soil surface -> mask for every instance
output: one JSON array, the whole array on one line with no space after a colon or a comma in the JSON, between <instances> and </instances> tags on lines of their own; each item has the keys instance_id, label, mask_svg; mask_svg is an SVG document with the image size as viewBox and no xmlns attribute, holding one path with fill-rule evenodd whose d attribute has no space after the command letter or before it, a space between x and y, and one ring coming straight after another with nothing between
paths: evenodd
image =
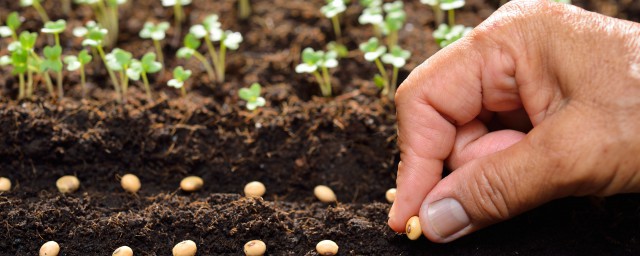
<instances>
[{"instance_id":1,"label":"soil surface","mask_svg":"<svg viewBox=\"0 0 640 256\"><path fill-rule=\"evenodd\" d=\"M299 62L301 49L309 46L319 49L334 38L330 22L318 12L324 0L302 1L281 0L253 1L253 16L244 22L237 19L234 0L214 1L195 0L186 10L189 18L182 31L211 13L219 13L223 28L242 32L244 40L239 50L228 53L228 80L222 84L210 81L197 62L176 59L173 55L180 45L171 42L175 32L172 28L163 49L167 67L183 65L194 71L187 97L180 98L179 93L165 86L171 72L153 76L155 102L148 102L137 83L132 86L126 105L118 104L102 65L96 61L88 67L89 97L83 100L77 73L66 74L66 98L59 102L49 99L44 88L38 88L38 100L15 102L17 81L7 68L0 72L0 175L12 179L13 191L0 194L0 255L35 255L41 244L49 240L56 240L62 247L61 255L108 255L119 246L128 245L139 255L169 255L173 245L188 238L198 243L198 255L241 255L243 243L255 239L266 241L268 255L316 255L315 245L319 240L330 239L338 243L341 255L639 255L640 248L640 195L624 195L607 198L572 198L555 201L537 209L449 244L434 244L423 238L415 242L390 230L386 224L389 205L384 198L385 191L394 186L398 155L395 143L395 110L392 102L378 96L371 79L377 70L354 49L333 73L334 99L317 98L320 93L312 76L295 74L292 69ZM153 49L151 42L139 39L137 35L145 21L172 20L172 12L155 0L133 0L122 9L118 47L134 52L136 58ZM409 22L400 35L400 44L414 54L400 76L405 77L409 71L438 50L431 35L434 28L431 10L417 1L405 1ZM575 1L579 6L613 16L638 21L640 17L640 1L598 1ZM357 24L360 7L354 3L344 16L342 41L351 50L374 34L372 29ZM497 1L468 0L465 8L457 14L460 23L474 27L497 9ZM256 81L262 83L267 106L255 112L245 111L236 91ZM44 5L52 19L66 18L72 28L92 18L90 8L75 6L70 15L61 13L56 1L45 0ZM16 0L0 3L0 17L18 9L25 18L24 30L38 31L42 24L33 8L19 8ZM70 195L62 195L55 189L55 180L64 175L76 175L82 183L80 190ZM313 187L322 184L332 187L341 203L319 204L312 194ZM244 184L257 179L268 187L264 199L248 199L241 195ZM119 178L126 173L136 174L142 181L142 190L136 195L126 193L120 187ZM178 189L180 179L190 175L202 176L206 184L200 192L186 193ZM80 50L80 43L68 30L61 38L67 54ZM6 54L7 40L0 42L0 55ZM40 36L39 47L47 43L46 37Z\"/></svg>"}]
</instances>

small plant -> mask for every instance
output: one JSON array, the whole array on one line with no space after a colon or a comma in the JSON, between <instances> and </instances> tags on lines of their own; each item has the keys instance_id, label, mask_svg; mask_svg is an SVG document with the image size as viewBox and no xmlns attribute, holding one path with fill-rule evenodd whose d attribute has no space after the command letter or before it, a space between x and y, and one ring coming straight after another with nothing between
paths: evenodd
<instances>
[{"instance_id":1,"label":"small plant","mask_svg":"<svg viewBox=\"0 0 640 256\"><path fill-rule=\"evenodd\" d=\"M126 72L127 76L131 79L137 81L142 78L145 90L148 98L151 103L153 100L147 74L157 73L163 68L162 64L156 61L156 57L155 53L146 53L141 59L140 61L136 60L132 60L130 68Z\"/></svg>"},{"instance_id":2,"label":"small plant","mask_svg":"<svg viewBox=\"0 0 640 256\"><path fill-rule=\"evenodd\" d=\"M55 47L50 47L48 46L44 48L44 53L46 60L42 63L41 67L43 71L50 70L57 73L57 80L58 96L61 100L64 95L63 86L62 63L61 57L62 53L62 48L60 44L60 39L59 34L63 32L66 28L66 20L59 20L51 23L51 21L45 23L44 28L41 29L41 32L47 34L53 34L55 41Z\"/></svg>"},{"instance_id":3,"label":"small plant","mask_svg":"<svg viewBox=\"0 0 640 256\"><path fill-rule=\"evenodd\" d=\"M440 9L448 12L448 20L449 26L453 27L455 24L455 14L454 10L463 7L465 4L465 0L440 0Z\"/></svg>"},{"instance_id":4,"label":"small plant","mask_svg":"<svg viewBox=\"0 0 640 256\"><path fill-rule=\"evenodd\" d=\"M387 45L391 48L397 45L398 39L398 33L402 28L406 20L406 13L404 10L404 5L402 1L397 1L390 3L384 3L383 8L386 14L382 31L384 35L387 35Z\"/></svg>"},{"instance_id":5,"label":"small plant","mask_svg":"<svg viewBox=\"0 0 640 256\"><path fill-rule=\"evenodd\" d=\"M346 9L346 5L344 0L327 0L327 4L319 9L325 16L331 20L336 37L336 41L341 42L342 35L340 25L340 16Z\"/></svg>"},{"instance_id":6,"label":"small plant","mask_svg":"<svg viewBox=\"0 0 640 256\"><path fill-rule=\"evenodd\" d=\"M107 69L113 72L118 72L120 79L118 83L121 88L123 101L127 102L126 101L128 89L129 78L127 74L128 70L132 63L133 57L132 53L126 51L119 48L115 48L110 53L105 56L107 67Z\"/></svg>"},{"instance_id":7,"label":"small plant","mask_svg":"<svg viewBox=\"0 0 640 256\"><path fill-rule=\"evenodd\" d=\"M109 47L115 45L118 37L119 31L119 25L118 23L119 19L118 10L119 6L125 4L128 0L74 0L75 3L80 4L85 4L90 6L93 10L97 20L100 26L108 30L109 34L103 39L104 45Z\"/></svg>"},{"instance_id":8,"label":"small plant","mask_svg":"<svg viewBox=\"0 0 640 256\"><path fill-rule=\"evenodd\" d=\"M184 47L180 48L177 52L177 57L184 59L189 59L194 56L195 58L202 63L210 79L214 80L215 75L213 69L206 58L202 54L197 51L201 44L201 41L193 34L189 33L184 39Z\"/></svg>"},{"instance_id":9,"label":"small plant","mask_svg":"<svg viewBox=\"0 0 640 256\"><path fill-rule=\"evenodd\" d=\"M239 97L247 102L246 107L249 110L254 110L258 107L260 107L264 106L266 102L264 98L260 96L262 86L258 83L253 83L250 88L241 88L238 93Z\"/></svg>"},{"instance_id":10,"label":"small plant","mask_svg":"<svg viewBox=\"0 0 640 256\"><path fill-rule=\"evenodd\" d=\"M88 52L87 50L83 50L78 53L78 56L66 56L63 60L66 65L67 63L67 70L70 71L80 70L81 81L83 98L86 97L87 88L86 83L85 66L90 63L93 58Z\"/></svg>"},{"instance_id":11,"label":"small plant","mask_svg":"<svg viewBox=\"0 0 640 256\"><path fill-rule=\"evenodd\" d=\"M221 30L221 25L218 20L218 16L214 14L208 16L204 19L202 24L193 25L190 29L190 34L193 34L198 40L203 38L208 49L216 74L217 81L222 83L225 79L225 61L227 49L234 50L238 49L239 45L243 40L242 36L239 32L225 31ZM217 52L213 42L220 42L220 47L219 52Z\"/></svg>"},{"instance_id":12,"label":"small plant","mask_svg":"<svg viewBox=\"0 0 640 256\"><path fill-rule=\"evenodd\" d=\"M17 32L18 28L21 26L22 22L17 12L12 12L7 16L6 25L7 26L0 26L0 36L4 38L7 37L12 37L13 41L18 41L18 37Z\"/></svg>"},{"instance_id":13,"label":"small plant","mask_svg":"<svg viewBox=\"0 0 640 256\"><path fill-rule=\"evenodd\" d=\"M118 95L118 101L122 101L123 96L120 85L116 77L114 72L110 69L103 46L104 40L109 30L103 28L92 20L86 23L85 27L78 27L73 30L73 34L77 37L83 37L82 45L91 47L97 51L105 66L112 82L117 95Z\"/></svg>"},{"instance_id":14,"label":"small plant","mask_svg":"<svg viewBox=\"0 0 640 256\"><path fill-rule=\"evenodd\" d=\"M164 63L164 59L163 54L161 43L160 41L166 37L166 32L170 26L168 22L161 22L157 24L150 22L146 22L142 30L140 31L139 36L144 39L152 39L160 63Z\"/></svg>"},{"instance_id":15,"label":"small plant","mask_svg":"<svg viewBox=\"0 0 640 256\"><path fill-rule=\"evenodd\" d=\"M251 11L250 0L238 0L238 10L240 19L244 19L242 20L249 18L251 14Z\"/></svg>"},{"instance_id":16,"label":"small plant","mask_svg":"<svg viewBox=\"0 0 640 256\"><path fill-rule=\"evenodd\" d=\"M374 62L379 72L374 78L374 81L377 86L382 88L386 91L388 91L389 82L389 78L385 68L380 59L381 56L386 53L387 49L384 45L381 45L379 39L375 37L372 37L365 43L359 45L360 50L364 52L364 59L370 62Z\"/></svg>"},{"instance_id":17,"label":"small plant","mask_svg":"<svg viewBox=\"0 0 640 256\"><path fill-rule=\"evenodd\" d=\"M46 12L42 6L41 4L41 0L20 0L20 6L23 7L27 7L32 6L37 12L43 22L49 22L50 20Z\"/></svg>"},{"instance_id":18,"label":"small plant","mask_svg":"<svg viewBox=\"0 0 640 256\"><path fill-rule=\"evenodd\" d=\"M176 88L181 90L182 97L186 96L186 90L184 84L187 79L189 79L192 73L190 70L186 70L181 66L177 66L173 71L173 79L169 80L167 83L168 86Z\"/></svg>"},{"instance_id":19,"label":"small plant","mask_svg":"<svg viewBox=\"0 0 640 256\"><path fill-rule=\"evenodd\" d=\"M384 22L384 18L382 6L382 0L361 0L360 4L365 7L362 13L359 17L358 22L363 25L371 24L373 26L376 37L381 37L381 28Z\"/></svg>"},{"instance_id":20,"label":"small plant","mask_svg":"<svg viewBox=\"0 0 640 256\"><path fill-rule=\"evenodd\" d=\"M321 90L323 97L330 97L332 93L331 81L328 70L330 68L338 67L337 53L333 51L324 52L320 50L316 51L311 48L305 48L302 53L302 63L296 66L295 71L298 73L312 73L316 78Z\"/></svg>"},{"instance_id":21,"label":"small plant","mask_svg":"<svg viewBox=\"0 0 640 256\"><path fill-rule=\"evenodd\" d=\"M18 75L19 83L19 90L18 99L31 98L33 93L33 72L41 73L45 79L47 88L52 96L54 95L53 87L48 73L42 71L41 65L43 62L39 56L34 52L34 48L38 35L37 33L31 33L26 31L21 33L17 41L11 43L8 47L8 49L11 54L10 56L4 56L0 58L0 66L12 65L13 69L13 74Z\"/></svg>"},{"instance_id":22,"label":"small plant","mask_svg":"<svg viewBox=\"0 0 640 256\"><path fill-rule=\"evenodd\" d=\"M442 48L443 48L451 44L470 32L474 28L468 27L461 25L456 25L451 27L446 24L442 24L433 32L433 36L435 39L437 44Z\"/></svg>"},{"instance_id":23,"label":"small plant","mask_svg":"<svg viewBox=\"0 0 640 256\"><path fill-rule=\"evenodd\" d=\"M404 50L400 47L396 45L390 49L389 53L384 54L382 57L382 62L386 64L390 64L393 66L393 70L390 87L388 85L387 89L382 91L382 95L388 95L389 99L394 99L397 84L398 76L399 69L404 66L411 55L410 51Z\"/></svg>"}]
</instances>

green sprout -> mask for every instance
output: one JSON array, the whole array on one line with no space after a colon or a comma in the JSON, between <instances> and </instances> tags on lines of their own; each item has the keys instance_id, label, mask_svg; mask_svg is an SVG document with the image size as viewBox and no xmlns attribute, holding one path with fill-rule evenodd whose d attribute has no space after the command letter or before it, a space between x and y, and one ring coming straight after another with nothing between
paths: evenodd
<instances>
[{"instance_id":1,"label":"green sprout","mask_svg":"<svg viewBox=\"0 0 640 256\"><path fill-rule=\"evenodd\" d=\"M62 70L63 66L61 58L62 52L62 48L58 44L54 46L45 46L43 50L44 57L45 57L40 66L40 72L46 72L50 71L58 73L57 82L57 90L58 98L62 99L64 95L62 80Z\"/></svg>"},{"instance_id":2,"label":"green sprout","mask_svg":"<svg viewBox=\"0 0 640 256\"><path fill-rule=\"evenodd\" d=\"M59 34L63 32L66 28L66 21L61 19L54 22L50 21L45 23L43 28L41 30L42 33L51 34L55 35L54 36L56 45L60 46L60 41Z\"/></svg>"},{"instance_id":3,"label":"green sprout","mask_svg":"<svg viewBox=\"0 0 640 256\"><path fill-rule=\"evenodd\" d=\"M435 17L435 24L437 25L442 23L443 21L443 12L441 8L440 7L440 0L420 0L421 3L424 4L431 6L432 9Z\"/></svg>"},{"instance_id":4,"label":"green sprout","mask_svg":"<svg viewBox=\"0 0 640 256\"><path fill-rule=\"evenodd\" d=\"M359 16L358 21L360 24L365 25L369 24L373 25L375 35L378 37L381 37L381 28L384 22L384 18L382 6L382 0L361 0L360 4L365 7L361 15Z\"/></svg>"},{"instance_id":5,"label":"green sprout","mask_svg":"<svg viewBox=\"0 0 640 256\"><path fill-rule=\"evenodd\" d=\"M178 58L187 59L191 59L189 58L194 57L202 63L211 80L214 80L215 75L213 69L206 58L201 53L197 51L201 44L201 41L193 34L190 33L185 36L184 41L184 46L178 50L176 54Z\"/></svg>"},{"instance_id":6,"label":"green sprout","mask_svg":"<svg viewBox=\"0 0 640 256\"><path fill-rule=\"evenodd\" d=\"M331 20L336 37L337 42L341 42L341 35L340 20L340 16L346 9L346 5L344 0L327 0L327 4L319 9L325 16Z\"/></svg>"},{"instance_id":7,"label":"green sprout","mask_svg":"<svg viewBox=\"0 0 640 256\"><path fill-rule=\"evenodd\" d=\"M108 30L103 28L98 24L93 21L90 21L86 23L85 27L78 27L73 30L73 34L77 37L83 37L82 45L91 47L97 51L105 66L118 96L118 101L122 102L123 95L121 92L120 84L119 84L115 74L109 67L109 66L103 46L104 41L105 37L108 33Z\"/></svg>"},{"instance_id":8,"label":"green sprout","mask_svg":"<svg viewBox=\"0 0 640 256\"><path fill-rule=\"evenodd\" d=\"M50 21L49 17L44 9L41 4L41 0L20 0L20 6L23 7L27 7L32 6L37 12L41 18L42 22L46 22Z\"/></svg>"},{"instance_id":9,"label":"green sprout","mask_svg":"<svg viewBox=\"0 0 640 256\"><path fill-rule=\"evenodd\" d=\"M383 8L386 13L384 23L382 29L383 34L387 35L387 45L391 48L397 45L398 40L398 36L399 30L401 30L406 20L406 13L404 10L404 5L402 1L396 1L392 3L384 3Z\"/></svg>"},{"instance_id":10,"label":"green sprout","mask_svg":"<svg viewBox=\"0 0 640 256\"><path fill-rule=\"evenodd\" d=\"M129 68L132 64L133 55L129 52L118 48L114 48L110 53L105 56L107 69L113 72L118 72L120 77L119 84L122 90L122 98L126 103L126 94L127 96L129 78L127 74Z\"/></svg>"},{"instance_id":11,"label":"green sprout","mask_svg":"<svg viewBox=\"0 0 640 256\"><path fill-rule=\"evenodd\" d=\"M240 19L248 19L251 14L251 10L250 1L248 0L238 0L238 5L239 15Z\"/></svg>"},{"instance_id":12,"label":"green sprout","mask_svg":"<svg viewBox=\"0 0 640 256\"><path fill-rule=\"evenodd\" d=\"M162 48L160 41L166 37L166 32L170 25L168 22L161 22L157 24L157 25L151 22L146 22L142 30L140 31L139 36L144 39L152 39L158 58L159 62L164 63L164 59L163 55Z\"/></svg>"},{"instance_id":13,"label":"green sprout","mask_svg":"<svg viewBox=\"0 0 640 256\"><path fill-rule=\"evenodd\" d=\"M10 56L4 56L0 57L0 66L6 66L11 65L13 68L12 74L18 75L19 83L19 90L18 99L23 99L25 96L25 75L28 70L29 52L25 50L19 45L13 45L17 47L12 48ZM18 41L17 44L21 44Z\"/></svg>"},{"instance_id":14,"label":"green sprout","mask_svg":"<svg viewBox=\"0 0 640 256\"><path fill-rule=\"evenodd\" d=\"M450 27L446 24L442 24L433 32L433 36L435 39L437 44L442 48L446 47L464 36L470 32L474 28L468 27L461 25L457 25Z\"/></svg>"},{"instance_id":15,"label":"green sprout","mask_svg":"<svg viewBox=\"0 0 640 256\"><path fill-rule=\"evenodd\" d=\"M12 37L14 41L18 41L17 31L20 26L21 26L22 22L17 12L11 12L7 17L6 26L0 26L0 37Z\"/></svg>"},{"instance_id":16,"label":"green sprout","mask_svg":"<svg viewBox=\"0 0 640 256\"><path fill-rule=\"evenodd\" d=\"M84 4L89 5L92 9L100 26L107 29L110 33L103 39L105 46L111 46L115 45L119 33L118 14L118 10L119 6L125 4L128 0L74 0L75 3L80 4Z\"/></svg>"},{"instance_id":17,"label":"green sprout","mask_svg":"<svg viewBox=\"0 0 640 256\"><path fill-rule=\"evenodd\" d=\"M190 33L198 39L204 38L204 40L212 60L213 66L216 72L217 81L222 83L225 79L225 61L227 49L232 50L236 50L239 48L239 44L243 41L243 37L239 32L223 31L217 15L213 14L208 16L204 19L202 24L193 25L190 29ZM219 53L213 43L214 42L220 42L220 46Z\"/></svg>"},{"instance_id":18,"label":"green sprout","mask_svg":"<svg viewBox=\"0 0 640 256\"><path fill-rule=\"evenodd\" d=\"M181 66L179 66L174 69L173 74L173 79L169 80L167 83L168 86L176 88L181 90L182 97L186 96L186 90L184 84L187 79L189 79L192 73L190 70L186 70Z\"/></svg>"},{"instance_id":19,"label":"green sprout","mask_svg":"<svg viewBox=\"0 0 640 256\"><path fill-rule=\"evenodd\" d=\"M455 15L454 10L463 7L465 4L465 0L440 0L440 3L439 8L444 11L448 11L448 20L449 26L453 27L455 24Z\"/></svg>"},{"instance_id":20,"label":"green sprout","mask_svg":"<svg viewBox=\"0 0 640 256\"><path fill-rule=\"evenodd\" d=\"M384 54L382 57L382 62L386 64L391 64L393 67L393 71L392 78L390 86L389 86L382 91L382 95L387 95L390 99L394 99L396 89L399 69L403 67L406 63L406 61L410 58L411 54L408 50L403 50L400 46L396 46L392 47L389 53Z\"/></svg>"},{"instance_id":21,"label":"green sprout","mask_svg":"<svg viewBox=\"0 0 640 256\"><path fill-rule=\"evenodd\" d=\"M81 82L83 99L86 95L86 89L87 91L86 83L85 66L90 63L93 58L88 52L87 50L83 50L78 53L78 56L66 56L63 60L66 65L67 63L67 70L70 71L80 70Z\"/></svg>"},{"instance_id":22,"label":"green sprout","mask_svg":"<svg viewBox=\"0 0 640 256\"><path fill-rule=\"evenodd\" d=\"M316 78L321 90L323 97L330 97L332 93L331 81L328 70L330 68L338 67L337 52L331 51L325 52L321 50L316 51L309 47L303 50L302 55L302 64L297 65L295 69L296 73L312 73Z\"/></svg>"},{"instance_id":23,"label":"green sprout","mask_svg":"<svg viewBox=\"0 0 640 256\"><path fill-rule=\"evenodd\" d=\"M239 97L247 102L245 107L249 110L255 110L256 108L264 106L266 104L266 100L262 97L260 96L261 90L261 85L258 83L254 83L249 87L251 88L241 88L238 93Z\"/></svg>"},{"instance_id":24,"label":"green sprout","mask_svg":"<svg viewBox=\"0 0 640 256\"><path fill-rule=\"evenodd\" d=\"M31 98L33 93L33 72L40 73L41 69L40 66L42 62L39 56L34 52L34 48L38 34L25 31L21 33L17 40L8 45L8 49L11 54L10 56L4 56L0 58L0 65L5 66L10 64L13 68L13 74L18 75L19 81L19 90L18 99ZM52 96L54 95L53 87L50 79L47 73L43 71L43 75L47 84L47 88ZM25 83L25 74L27 76L27 80Z\"/></svg>"},{"instance_id":25,"label":"green sprout","mask_svg":"<svg viewBox=\"0 0 640 256\"><path fill-rule=\"evenodd\" d=\"M143 81L144 86L149 102L153 102L153 99L147 75L148 74L156 73L162 70L162 64L156 61L156 57L155 53L146 53L140 61L136 60L132 60L130 68L126 72L128 77L133 80L138 81L141 77Z\"/></svg>"},{"instance_id":26,"label":"green sprout","mask_svg":"<svg viewBox=\"0 0 640 256\"><path fill-rule=\"evenodd\" d=\"M182 25L183 21L184 23L185 15L182 7L191 4L192 0L162 0L162 5L165 7L173 6L174 11L175 33L175 38L176 42L182 33L181 31Z\"/></svg>"},{"instance_id":27,"label":"green sprout","mask_svg":"<svg viewBox=\"0 0 640 256\"><path fill-rule=\"evenodd\" d=\"M380 59L381 56L386 53L387 49L384 45L381 44L378 38L372 37L365 43L359 45L360 50L364 52L364 59L370 62L374 62L380 73L374 77L374 81L377 86L383 88L384 91L389 91L389 78L385 68Z\"/></svg>"}]
</instances>

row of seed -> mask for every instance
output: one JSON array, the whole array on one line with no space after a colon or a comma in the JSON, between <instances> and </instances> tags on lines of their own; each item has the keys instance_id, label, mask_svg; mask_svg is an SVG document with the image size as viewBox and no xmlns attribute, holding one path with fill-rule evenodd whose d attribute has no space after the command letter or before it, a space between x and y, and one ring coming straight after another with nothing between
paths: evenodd
<instances>
[{"instance_id":1,"label":"row of seed","mask_svg":"<svg viewBox=\"0 0 640 256\"><path fill-rule=\"evenodd\" d=\"M197 246L195 242L191 240L185 240L175 245L172 250L173 256L194 256L197 252ZM253 240L246 243L243 249L246 256L261 256L265 254L267 248L265 243L260 240ZM321 255L325 255L329 256L337 254L339 248L337 244L330 240L322 240L316 246L316 251ZM39 256L57 256L60 252L60 247L58 243L54 241L49 241L42 245L39 251ZM121 246L112 253L112 256L133 256L133 250L127 246Z\"/></svg>"}]
</instances>

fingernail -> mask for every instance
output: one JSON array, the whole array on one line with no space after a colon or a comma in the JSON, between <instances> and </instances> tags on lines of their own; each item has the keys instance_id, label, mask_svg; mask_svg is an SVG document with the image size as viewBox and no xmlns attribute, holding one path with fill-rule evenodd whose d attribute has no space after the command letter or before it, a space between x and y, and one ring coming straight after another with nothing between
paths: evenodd
<instances>
[{"instance_id":1,"label":"fingernail","mask_svg":"<svg viewBox=\"0 0 640 256\"><path fill-rule=\"evenodd\" d=\"M456 233L469 225L470 221L463 207L457 200L450 198L445 198L427 205L427 215L429 222L433 229L440 237L445 238Z\"/></svg>"}]
</instances>

